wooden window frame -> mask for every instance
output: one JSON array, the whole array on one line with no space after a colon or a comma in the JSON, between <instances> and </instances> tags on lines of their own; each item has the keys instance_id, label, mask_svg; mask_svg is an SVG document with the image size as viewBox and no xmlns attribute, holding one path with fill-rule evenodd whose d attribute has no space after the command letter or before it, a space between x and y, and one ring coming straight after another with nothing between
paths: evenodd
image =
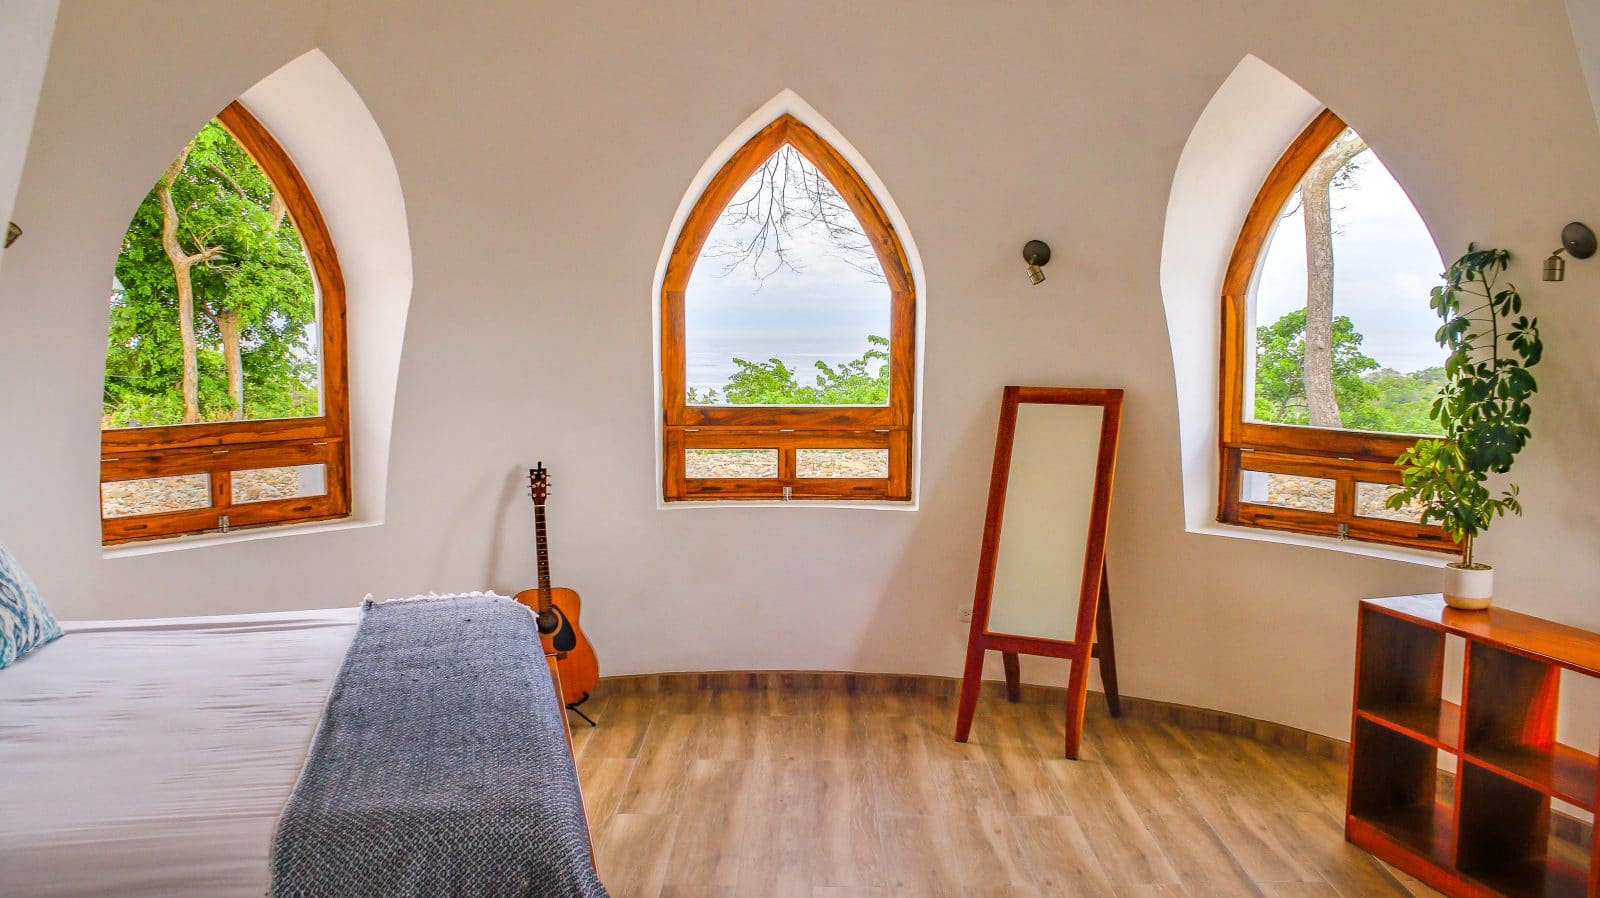
<instances>
[{"instance_id":1,"label":"wooden window frame","mask_svg":"<svg viewBox=\"0 0 1600 898\"><path fill-rule=\"evenodd\" d=\"M720 500L853 500L908 501L911 497L912 436L915 396L915 284L903 245L882 205L848 161L811 128L786 113L763 128L731 156L707 185L680 229L667 263L660 299L663 421L663 494L665 501ZM890 396L886 406L690 406L686 402L685 295L692 272L707 238L727 205L752 174L785 144L792 146L830 181L858 220L875 251L890 291ZM779 470L776 478L687 478L685 451L696 448L775 448L779 454ZM797 478L795 450L806 448L883 448L889 453L887 478Z\"/></svg>"},{"instance_id":2,"label":"wooden window frame","mask_svg":"<svg viewBox=\"0 0 1600 898\"><path fill-rule=\"evenodd\" d=\"M1248 317L1249 297L1258 265L1282 209L1316 159L1348 125L1333 112L1324 109L1289 146L1268 175L1247 214L1229 261L1221 297L1219 522L1438 551L1456 551L1456 545L1437 527L1356 515L1357 483L1399 484L1401 472L1394 460L1422 437L1362 431L1255 422L1245 416L1246 351L1253 337ZM1326 513L1243 502L1240 497L1243 470L1331 479L1335 482L1334 511Z\"/></svg>"},{"instance_id":3,"label":"wooden window frame","mask_svg":"<svg viewBox=\"0 0 1600 898\"><path fill-rule=\"evenodd\" d=\"M262 169L285 202L312 268L320 298L318 320L321 341L321 415L317 417L219 422L101 430L101 484L132 479L207 474L210 478L210 508L107 518L102 511L102 541L104 545L263 526L325 520L348 516L350 507L349 409L345 288L335 249L324 219L302 175L270 132L241 104L235 101L215 117ZM324 464L326 489L323 495L234 504L232 500L232 472L271 467Z\"/></svg>"}]
</instances>

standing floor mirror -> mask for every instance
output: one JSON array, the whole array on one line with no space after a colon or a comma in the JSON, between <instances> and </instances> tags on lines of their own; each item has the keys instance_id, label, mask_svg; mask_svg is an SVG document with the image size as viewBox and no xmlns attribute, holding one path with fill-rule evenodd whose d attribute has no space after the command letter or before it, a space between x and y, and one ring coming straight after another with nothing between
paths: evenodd
<instances>
[{"instance_id":1,"label":"standing floor mirror","mask_svg":"<svg viewBox=\"0 0 1600 898\"><path fill-rule=\"evenodd\" d=\"M957 741L967 741L977 704L986 652L1001 651L1009 700L1020 700L1020 653L1067 659L1071 662L1066 707L1065 756L1074 759L1079 755L1090 658L1098 658L1111 715L1120 716L1105 560L1106 537L1121 418L1122 390L1008 386L1004 390L955 736Z\"/></svg>"}]
</instances>

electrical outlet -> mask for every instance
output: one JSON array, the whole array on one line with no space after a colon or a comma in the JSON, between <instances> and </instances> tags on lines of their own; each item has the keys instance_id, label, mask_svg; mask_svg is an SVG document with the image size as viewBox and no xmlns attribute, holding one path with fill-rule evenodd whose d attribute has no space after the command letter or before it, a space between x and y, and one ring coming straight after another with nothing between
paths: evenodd
<instances>
[{"instance_id":1,"label":"electrical outlet","mask_svg":"<svg viewBox=\"0 0 1600 898\"><path fill-rule=\"evenodd\" d=\"M971 623L973 612L971 606L962 606L958 608L958 621L962 623Z\"/></svg>"}]
</instances>

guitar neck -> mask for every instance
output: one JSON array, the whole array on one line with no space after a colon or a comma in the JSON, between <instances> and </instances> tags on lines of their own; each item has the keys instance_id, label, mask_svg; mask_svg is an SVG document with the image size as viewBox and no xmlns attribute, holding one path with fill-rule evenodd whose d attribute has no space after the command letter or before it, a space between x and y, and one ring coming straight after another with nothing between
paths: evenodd
<instances>
[{"instance_id":1,"label":"guitar neck","mask_svg":"<svg viewBox=\"0 0 1600 898\"><path fill-rule=\"evenodd\" d=\"M544 503L535 503L536 547L538 566L539 611L544 612L551 610L552 604L547 541L546 521Z\"/></svg>"}]
</instances>

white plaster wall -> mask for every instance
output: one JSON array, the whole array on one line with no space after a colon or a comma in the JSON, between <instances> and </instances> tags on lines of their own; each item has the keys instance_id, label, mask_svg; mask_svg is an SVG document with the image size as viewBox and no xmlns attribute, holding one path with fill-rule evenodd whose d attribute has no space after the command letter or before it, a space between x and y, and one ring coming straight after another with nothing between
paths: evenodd
<instances>
[{"instance_id":1,"label":"white plaster wall","mask_svg":"<svg viewBox=\"0 0 1600 898\"><path fill-rule=\"evenodd\" d=\"M608 673L709 668L823 668L956 674L966 638L955 609L970 600L1001 385L1123 386L1128 401L1109 555L1126 692L1264 717L1338 736L1346 731L1356 599L1433 588L1432 569L1315 549L1185 532L1175 378L1160 288L1165 215L1180 155L1202 111L1241 58L1253 53L1335 108L1378 146L1450 257L1470 239L1510 247L1526 264L1516 273L1547 330L1535 439L1518 474L1529 516L1495 527L1483 550L1501 569L1501 603L1600 630L1600 488L1593 440L1600 358L1582 340L1600 324L1600 262L1569 264L1566 284L1539 285L1536 266L1566 220L1600 218L1600 141L1561 0L1313 3L829 3L475 4L313 2L230 5L231 16L166 15L186 7L152 0L135 4L64 3L17 208L34 226L0 273L0 387L8 438L0 440L0 528L64 616L132 616L343 605L365 594L529 585L533 567L523 468L539 458L554 468L551 547L556 580L585 594L586 623ZM410 222L414 272L383 526L128 558L101 559L95 514L96 423L107 281L126 218L174 149L229 99L309 47L321 47L361 94L394 153ZM735 125L785 87L806 98L870 161L916 236L928 286L921 508L915 513L799 508L657 511L654 500L651 316L644 300L683 187ZM1030 237L1049 239L1057 253L1043 286L1029 288L1017 252ZM1030 680L1060 676L1046 661L1026 661ZM146 52L155 43L188 47L201 58Z\"/></svg>"}]
</instances>

